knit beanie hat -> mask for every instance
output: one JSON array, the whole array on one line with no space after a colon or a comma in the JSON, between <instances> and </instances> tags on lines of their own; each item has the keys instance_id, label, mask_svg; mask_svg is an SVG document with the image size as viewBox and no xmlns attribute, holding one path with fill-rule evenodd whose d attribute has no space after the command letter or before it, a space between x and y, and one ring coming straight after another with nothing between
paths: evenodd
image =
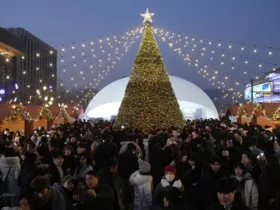
<instances>
[{"instance_id":1,"label":"knit beanie hat","mask_svg":"<svg viewBox=\"0 0 280 210\"><path fill-rule=\"evenodd\" d=\"M150 172L151 168L151 165L147 162L144 161L140 159L138 160L139 166L139 168L140 172L145 173L146 173Z\"/></svg>"},{"instance_id":2,"label":"knit beanie hat","mask_svg":"<svg viewBox=\"0 0 280 210\"><path fill-rule=\"evenodd\" d=\"M164 170L164 174L168 173L166 172L172 172L175 176L176 174L176 169L173 165L169 165L165 167Z\"/></svg>"}]
</instances>

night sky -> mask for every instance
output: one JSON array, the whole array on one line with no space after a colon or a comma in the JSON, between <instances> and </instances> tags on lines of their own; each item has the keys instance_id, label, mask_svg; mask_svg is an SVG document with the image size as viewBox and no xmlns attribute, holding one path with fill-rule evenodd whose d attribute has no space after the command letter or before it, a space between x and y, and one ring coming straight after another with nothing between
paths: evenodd
<instances>
[{"instance_id":1,"label":"night sky","mask_svg":"<svg viewBox=\"0 0 280 210\"><path fill-rule=\"evenodd\" d=\"M144 13L147 7L152 12L156 13L153 19L154 26L158 26L173 32L184 34L185 33L197 38L198 41L202 37L208 39L231 41L235 43L241 42L249 45L268 46L279 49L278 52L273 52L273 58L259 54L256 60L260 59L271 63L280 64L280 0L233 0L229 1L221 0L175 0L171 1L163 0L143 0L139 1L133 0L81 0L77 1L71 0L51 0L45 1L29 0L27 1L1 1L1 10L0 27L23 27L57 49L61 49L62 44L80 43L84 40L93 40L113 34L118 34L141 25L143 20L139 14ZM199 75L194 67L190 67L164 43L158 40L168 72L173 75L185 78L203 88L207 88L212 87L210 83ZM202 63L213 67L214 68L219 67L219 74L221 78L230 74L231 81L240 81L240 85L249 80L250 76L259 75L270 70L273 67L264 65L260 71L253 67L249 69L250 73L246 78L242 75L244 63L240 58L239 68L232 71L226 67L221 67L218 60L212 64L207 59L206 54ZM102 86L121 77L129 75L139 44L139 39L130 50L116 66L114 70L109 76L104 79ZM254 56L251 48L246 56ZM64 80L63 73L59 73L60 79Z\"/></svg>"}]
</instances>

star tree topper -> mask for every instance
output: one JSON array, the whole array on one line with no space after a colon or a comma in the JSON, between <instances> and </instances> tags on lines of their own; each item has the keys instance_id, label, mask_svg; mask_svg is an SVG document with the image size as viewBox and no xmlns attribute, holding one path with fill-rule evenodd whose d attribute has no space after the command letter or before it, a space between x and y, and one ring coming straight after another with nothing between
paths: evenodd
<instances>
[{"instance_id":1,"label":"star tree topper","mask_svg":"<svg viewBox=\"0 0 280 210\"><path fill-rule=\"evenodd\" d=\"M143 23L149 22L152 23L152 16L156 15L154 14L156 13L150 13L148 9L147 9L145 14L141 14L142 17L144 17L144 19Z\"/></svg>"}]
</instances>

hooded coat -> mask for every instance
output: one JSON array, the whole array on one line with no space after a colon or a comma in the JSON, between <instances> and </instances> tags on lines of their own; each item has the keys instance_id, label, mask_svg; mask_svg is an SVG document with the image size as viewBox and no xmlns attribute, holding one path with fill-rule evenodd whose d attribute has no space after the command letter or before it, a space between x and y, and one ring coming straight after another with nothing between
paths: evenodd
<instances>
[{"instance_id":1,"label":"hooded coat","mask_svg":"<svg viewBox=\"0 0 280 210\"><path fill-rule=\"evenodd\" d=\"M21 169L20 164L20 159L17 157L6 157L2 156L0 159L0 170L2 174L2 181L4 181L8 174L7 185L7 193L11 193L16 195L14 196L19 196L20 192L20 188L18 187L17 182L20 172ZM9 168L10 169L10 173L9 170ZM8 173L9 172L9 175Z\"/></svg>"},{"instance_id":2,"label":"hooded coat","mask_svg":"<svg viewBox=\"0 0 280 210\"><path fill-rule=\"evenodd\" d=\"M156 206L160 206L162 208L170 210L181 210L185 209L186 203L186 196L182 182L177 178L175 176L175 180L171 183L167 181L165 177L163 178L162 178L160 183L157 186L154 192L153 197L153 202ZM165 202L168 201L168 206L164 208L164 202Z\"/></svg>"},{"instance_id":3,"label":"hooded coat","mask_svg":"<svg viewBox=\"0 0 280 210\"><path fill-rule=\"evenodd\" d=\"M59 191L59 190L53 187L50 187L48 192L44 197L40 199L36 199L35 203L34 204L35 208L33 209L48 210L56 209L63 210L67 210L66 205L66 203L63 197Z\"/></svg>"},{"instance_id":4,"label":"hooded coat","mask_svg":"<svg viewBox=\"0 0 280 210\"><path fill-rule=\"evenodd\" d=\"M259 197L257 186L257 185L249 173L246 173L241 179L236 177L235 178L238 182L237 191L239 191L243 200L244 204L252 210L257 210Z\"/></svg>"},{"instance_id":5,"label":"hooded coat","mask_svg":"<svg viewBox=\"0 0 280 210\"><path fill-rule=\"evenodd\" d=\"M139 171L136 171L131 175L129 180L131 185L134 186L134 210L147 210L151 208L152 204L152 183L153 179L152 176L148 175L141 175Z\"/></svg>"}]
</instances>

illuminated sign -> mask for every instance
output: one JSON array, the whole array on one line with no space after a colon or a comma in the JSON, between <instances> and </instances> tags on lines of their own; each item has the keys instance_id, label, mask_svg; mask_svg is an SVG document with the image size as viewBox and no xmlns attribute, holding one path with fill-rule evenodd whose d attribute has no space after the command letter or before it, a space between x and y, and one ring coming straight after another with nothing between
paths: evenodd
<instances>
[{"instance_id":1,"label":"illuminated sign","mask_svg":"<svg viewBox=\"0 0 280 210\"><path fill-rule=\"evenodd\" d=\"M266 94L272 93L273 89L272 86L272 82L268 82L264 83L253 86L253 99L260 97L263 97L265 93ZM245 99L246 100L250 100L251 98L251 86L247 85L246 84L245 95L244 93Z\"/></svg>"}]
</instances>

